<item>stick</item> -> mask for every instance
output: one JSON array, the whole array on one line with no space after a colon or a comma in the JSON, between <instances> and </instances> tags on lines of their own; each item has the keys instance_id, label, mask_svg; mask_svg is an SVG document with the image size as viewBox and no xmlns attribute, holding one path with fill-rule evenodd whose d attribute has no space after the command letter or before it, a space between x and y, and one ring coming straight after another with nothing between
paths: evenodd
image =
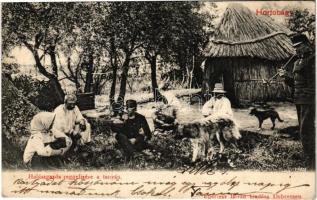
<instances>
[{"instance_id":1,"label":"stick","mask_svg":"<svg viewBox=\"0 0 317 200\"><path fill-rule=\"evenodd\" d=\"M287 62L287 63L282 66L281 69L285 69L288 64L289 64L292 59L293 61L293 59L296 55L295 53ZM266 83L270 84L269 83L279 74L277 71L277 73L266 81Z\"/></svg>"}]
</instances>

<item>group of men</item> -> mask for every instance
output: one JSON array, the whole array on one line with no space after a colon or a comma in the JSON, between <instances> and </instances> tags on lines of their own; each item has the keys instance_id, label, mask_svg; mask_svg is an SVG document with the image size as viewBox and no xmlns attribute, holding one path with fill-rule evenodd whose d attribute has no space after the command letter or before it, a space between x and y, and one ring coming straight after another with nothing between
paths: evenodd
<instances>
[{"instance_id":1,"label":"group of men","mask_svg":"<svg viewBox=\"0 0 317 200\"><path fill-rule=\"evenodd\" d=\"M290 86L293 90L293 96L296 107L299 125L299 129L307 169L315 169L316 165L315 154L315 107L316 98L315 97L315 50L313 45L311 45L307 37L303 34L295 34L291 39L291 40L296 51L295 62L292 70L292 74L288 74L284 67L278 70L279 76L283 78L286 84ZM214 93L213 97L205 103L202 109L203 115L207 116L212 113L215 114L225 114L232 117L232 113L230 101L224 96L225 92L221 84L215 84Z\"/></svg>"},{"instance_id":2,"label":"group of men","mask_svg":"<svg viewBox=\"0 0 317 200\"><path fill-rule=\"evenodd\" d=\"M31 135L26 146L23 157L24 163L32 166L33 157L47 158L51 158L55 156L63 156L73 145L85 145L91 141L91 130L90 125L82 115L76 104L77 99L75 95L66 95L64 104L59 106L52 112L41 112L34 116L32 120L30 129ZM120 147L122 148L127 159L140 155L139 152L149 147L148 141L152 138L152 134L147 121L145 117L137 112L137 102L131 99L126 101L125 112L123 104L115 103L111 106L114 112L113 117L113 122L111 126L112 131L116 133L115 137ZM215 90L213 91L216 95L217 100L215 104L207 103L204 109L209 115L216 110L220 111L225 110L232 116L230 102L223 94L225 93L221 84L216 86ZM174 110L170 116L160 113L158 108L153 119L155 130L160 130L161 133L167 130L172 131L176 129L176 114Z\"/></svg>"},{"instance_id":3,"label":"group of men","mask_svg":"<svg viewBox=\"0 0 317 200\"><path fill-rule=\"evenodd\" d=\"M65 96L64 104L59 105L53 112L41 112L35 115L31 121L30 129L31 134L24 151L23 158L23 162L27 165L34 166L34 157L39 158L51 157L64 155L71 147L73 144L80 145L84 145L91 142L91 129L90 125L87 121L82 115L79 109L76 105L77 98L74 94L70 94ZM40 162L44 162L41 159Z\"/></svg>"},{"instance_id":4,"label":"group of men","mask_svg":"<svg viewBox=\"0 0 317 200\"><path fill-rule=\"evenodd\" d=\"M299 125L299 129L307 169L315 169L316 162L315 157L315 110L315 104L316 100L315 95L315 49L310 43L307 37L303 34L295 34L291 39L296 52L294 65L292 70L292 74L288 74L284 67L278 70L279 76L283 78L286 84L290 86L293 90L293 96L296 107ZM233 117L230 102L225 96L225 92L223 89L221 84L215 84L214 96L204 104L202 111L204 116L207 116L212 113L215 114L220 113Z\"/></svg>"},{"instance_id":5,"label":"group of men","mask_svg":"<svg viewBox=\"0 0 317 200\"><path fill-rule=\"evenodd\" d=\"M76 95L66 95L64 104L60 105L51 113L47 112L43 112L36 115L31 122L31 135L25 149L23 159L24 163L30 163L35 153L39 156L46 157L57 155L64 155L70 148L74 142L79 145L83 145L91 141L91 134L90 125L80 112L76 104ZM303 35L296 35L292 40L296 49L297 56L291 76L287 76L285 69L279 69L279 75L285 79L285 82L294 88L294 98L297 110L301 139L305 155L308 161L308 167L314 170L315 166L315 60L314 49L309 44L307 37ZM112 130L116 133L116 139L128 158L132 158L136 153L148 147L147 141L150 140L152 135L148 124L144 116L136 112L138 103L134 100L126 100L126 114L123 115L124 108L122 104L114 104L112 108L116 111L114 117L116 118L113 122ZM216 83L213 92L214 96L203 105L202 113L205 117L218 114L227 116L233 119L233 114L230 101L225 96L225 91L222 84ZM162 130L174 130L177 124L175 120L176 112L169 117L162 114L158 110L153 118L155 129Z\"/></svg>"},{"instance_id":6,"label":"group of men","mask_svg":"<svg viewBox=\"0 0 317 200\"><path fill-rule=\"evenodd\" d=\"M73 146L82 146L91 142L91 129L90 125L82 115L79 109L76 105L77 97L71 94L72 95L66 95L64 103L56 108L53 112L40 112L33 117L30 128L31 135L27 143L23 156L23 160L26 165L33 167L38 164L33 161L40 159L39 163L54 158L64 156L67 151ZM136 112L137 110L137 102L134 100L126 100L126 111L123 116L123 108L114 106L114 120L112 125L112 129L116 134L116 138L118 143L122 148L128 159L132 158L135 154L135 153L147 148L147 141L151 139L151 132L148 124L144 116Z\"/></svg>"}]
</instances>

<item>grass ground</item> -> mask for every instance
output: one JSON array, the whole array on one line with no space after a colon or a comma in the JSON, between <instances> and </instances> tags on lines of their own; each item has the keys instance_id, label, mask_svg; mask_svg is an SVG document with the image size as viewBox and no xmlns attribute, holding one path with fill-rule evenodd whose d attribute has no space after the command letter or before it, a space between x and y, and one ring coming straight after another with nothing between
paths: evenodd
<instances>
[{"instance_id":1,"label":"grass ground","mask_svg":"<svg viewBox=\"0 0 317 200\"><path fill-rule=\"evenodd\" d=\"M255 117L248 115L249 109L234 109L234 115L240 126L240 130L243 138L237 143L241 153L232 148L227 148L223 157L232 159L235 167L230 167L224 159L217 159L210 163L206 163L216 170L222 169L237 170L257 170L264 171L287 170L304 170L304 158L301 144L299 140L295 107L291 104L287 103L278 103L276 104L271 104L279 113L284 122L282 123L277 123L275 130L270 130L271 123L268 119L263 125L263 130L259 131L257 129L258 123ZM156 169L177 169L185 165L198 165L202 162L190 163L190 144L188 140L176 140L173 135L160 135L154 136L150 143L154 150L151 156L142 155L135 160L127 161L122 154L117 145L114 136L109 129L109 127L101 126L98 121L94 121L93 143L89 148L91 153L69 153L68 157L64 162L63 169L73 170L110 169L120 170L129 169L140 170L147 169L151 170ZM3 168L8 169L24 168L21 164L22 153L13 149L9 146L3 146L3 150L9 148L8 157L4 150L3 156ZM145 115L152 129L153 127L151 116L155 106L152 102L147 104L142 104L139 108L139 112ZM186 117L191 118L196 118L200 113L197 105L192 107L196 112ZM8 160L11 156L15 160ZM217 150L218 145L215 142Z\"/></svg>"}]
</instances>

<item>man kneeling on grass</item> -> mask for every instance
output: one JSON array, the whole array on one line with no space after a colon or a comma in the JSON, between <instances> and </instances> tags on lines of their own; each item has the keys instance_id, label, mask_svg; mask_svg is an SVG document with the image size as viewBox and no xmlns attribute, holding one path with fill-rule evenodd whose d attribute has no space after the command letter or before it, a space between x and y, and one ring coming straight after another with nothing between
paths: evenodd
<instances>
[{"instance_id":1,"label":"man kneeling on grass","mask_svg":"<svg viewBox=\"0 0 317 200\"><path fill-rule=\"evenodd\" d=\"M137 102L134 100L127 100L126 103L127 112L127 116L124 119L123 125L117 133L116 138L119 144L123 149L128 159L137 154L134 154L147 148L148 144L147 145L147 141L151 139L151 132L148 124L144 116L136 112L137 108Z\"/></svg>"},{"instance_id":2,"label":"man kneeling on grass","mask_svg":"<svg viewBox=\"0 0 317 200\"><path fill-rule=\"evenodd\" d=\"M91 127L87 120L83 117L79 109L76 105L77 101L77 99L76 95L72 94L67 94L64 100L64 104L59 105L57 108L55 108L54 112L56 116L55 122L53 128L61 132L62 132L69 137L73 138L74 140L73 142L78 144L79 146L83 146L86 144L91 142Z\"/></svg>"},{"instance_id":3,"label":"man kneeling on grass","mask_svg":"<svg viewBox=\"0 0 317 200\"><path fill-rule=\"evenodd\" d=\"M35 115L32 119L30 129L31 135L27 143L23 156L23 160L26 165L30 165L32 167L50 167L51 163L57 167L60 167L58 162L57 155L62 155L67 152L72 144L71 139L67 137L61 132L56 129L52 128L56 117L55 113L46 112L42 112ZM36 159L31 159L35 156ZM52 159L47 159L49 157Z\"/></svg>"}]
</instances>

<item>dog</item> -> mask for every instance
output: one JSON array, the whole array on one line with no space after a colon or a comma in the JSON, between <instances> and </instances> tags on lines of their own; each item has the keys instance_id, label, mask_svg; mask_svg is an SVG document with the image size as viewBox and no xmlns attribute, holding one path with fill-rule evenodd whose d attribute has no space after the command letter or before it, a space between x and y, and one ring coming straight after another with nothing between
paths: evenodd
<instances>
[{"instance_id":1,"label":"dog","mask_svg":"<svg viewBox=\"0 0 317 200\"><path fill-rule=\"evenodd\" d=\"M283 122L283 121L280 117L277 111L276 112L273 108L271 109L266 110L262 111L257 110L257 108L252 108L249 114L254 116L257 117L257 118L259 122L259 130L263 129L262 128L262 125L263 121L269 118L271 119L273 125L271 128L273 131L275 127L275 121L277 118L279 122Z\"/></svg>"},{"instance_id":2,"label":"dog","mask_svg":"<svg viewBox=\"0 0 317 200\"><path fill-rule=\"evenodd\" d=\"M181 138L190 138L192 146L192 162L195 162L200 156L204 160L211 160L215 154L212 144L212 142L215 137L220 145L219 154L222 154L225 148L225 143L230 143L237 147L236 142L238 140L242 137L241 136L237 126L233 120L228 117L220 117L208 116L210 117L199 119L201 120L196 120L192 122L184 123L179 124L177 130L177 136Z\"/></svg>"}]
</instances>

